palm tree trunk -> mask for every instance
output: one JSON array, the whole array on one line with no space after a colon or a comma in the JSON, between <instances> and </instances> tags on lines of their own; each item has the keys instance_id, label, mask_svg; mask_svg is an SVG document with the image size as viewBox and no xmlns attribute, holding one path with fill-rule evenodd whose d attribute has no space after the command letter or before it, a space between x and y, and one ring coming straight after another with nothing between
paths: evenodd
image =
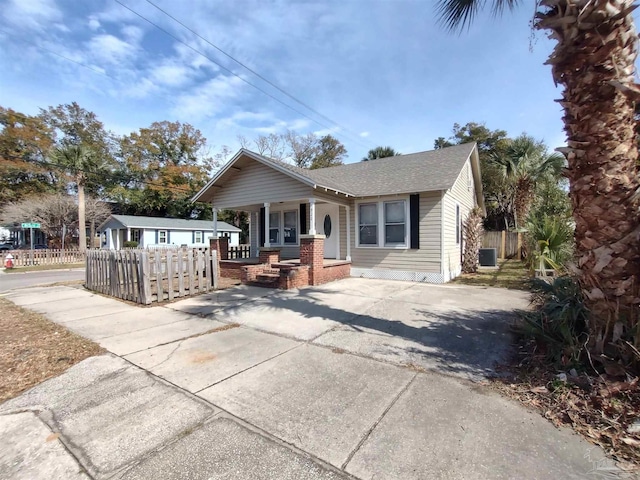
<instances>
[{"instance_id":1,"label":"palm tree trunk","mask_svg":"<svg viewBox=\"0 0 640 480\"><path fill-rule=\"evenodd\" d=\"M84 180L83 176L79 176L77 180L78 196L78 219L79 241L79 250L82 252L86 250L86 245L87 241L86 236L85 203Z\"/></svg>"},{"instance_id":2,"label":"palm tree trunk","mask_svg":"<svg viewBox=\"0 0 640 480\"><path fill-rule=\"evenodd\" d=\"M525 178L521 178L516 182L515 205L515 225L516 229L523 226L526 222L527 217L529 213L535 195L533 182L529 179Z\"/></svg>"},{"instance_id":3,"label":"palm tree trunk","mask_svg":"<svg viewBox=\"0 0 640 480\"><path fill-rule=\"evenodd\" d=\"M560 101L565 113L563 118L568 139L568 148L561 149L568 161L566 175L570 181L570 196L574 210L577 274L591 312L591 350L596 353L605 352L618 356L620 351L612 348L621 335L630 339L638 318L638 280L640 273L640 255L638 243L640 232L639 203L634 194L639 186L637 165L638 153L635 130L634 108L638 90L634 82L635 63L637 56L637 36L632 15L633 0L542 0L541 5L548 10L537 14L537 28L549 30L558 43L547 63L551 65L555 82L564 86L563 97Z\"/></svg>"}]
</instances>

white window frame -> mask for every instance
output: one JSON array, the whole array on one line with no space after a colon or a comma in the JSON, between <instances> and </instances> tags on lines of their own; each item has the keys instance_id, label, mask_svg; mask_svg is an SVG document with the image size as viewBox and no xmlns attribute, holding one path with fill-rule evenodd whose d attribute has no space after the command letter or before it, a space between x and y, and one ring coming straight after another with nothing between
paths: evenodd
<instances>
[{"instance_id":1,"label":"white window frame","mask_svg":"<svg viewBox=\"0 0 640 480\"><path fill-rule=\"evenodd\" d=\"M358 247L367 248L379 248L381 244L380 239L380 202L374 201L363 201L357 203L355 210L356 210L356 242ZM377 233L376 244L360 244L360 227L361 227L359 215L361 205L375 205L377 214L377 221L376 225L377 229Z\"/></svg>"},{"instance_id":2,"label":"white window frame","mask_svg":"<svg viewBox=\"0 0 640 480\"><path fill-rule=\"evenodd\" d=\"M383 198L382 199L357 201L355 204L355 230L356 234L355 243L356 248L382 249L391 250L406 250L410 248L410 214L409 197L405 196ZM405 208L405 238L403 243L387 245L385 245L385 229L386 225L384 215L384 203L400 202L404 202ZM360 209L359 208L361 204L376 204L378 217L378 236L376 245L366 244L360 244L360 240L359 229L360 225L359 216Z\"/></svg>"},{"instance_id":3,"label":"white window frame","mask_svg":"<svg viewBox=\"0 0 640 480\"><path fill-rule=\"evenodd\" d=\"M142 237L142 230L137 228L132 228L131 231L131 241L135 241L138 242L139 245Z\"/></svg>"},{"instance_id":4,"label":"white window frame","mask_svg":"<svg viewBox=\"0 0 640 480\"><path fill-rule=\"evenodd\" d=\"M203 236L203 231L194 231L194 242L195 244L199 244L204 243L203 240L204 234Z\"/></svg>"},{"instance_id":5,"label":"white window frame","mask_svg":"<svg viewBox=\"0 0 640 480\"><path fill-rule=\"evenodd\" d=\"M159 245L163 245L168 244L168 231L166 230L158 230L158 243ZM161 236L164 232L164 241L161 241Z\"/></svg>"},{"instance_id":6,"label":"white window frame","mask_svg":"<svg viewBox=\"0 0 640 480\"><path fill-rule=\"evenodd\" d=\"M276 210L271 209L269 213L272 214L278 214L279 222L279 243L271 242L270 243L271 246L283 247L296 247L300 246L300 213L299 209L293 208L285 208ZM284 243L284 212L296 212L296 243ZM273 228L270 221L269 229L273 229ZM269 233L265 232L267 237L269 237Z\"/></svg>"},{"instance_id":7,"label":"white window frame","mask_svg":"<svg viewBox=\"0 0 640 480\"><path fill-rule=\"evenodd\" d=\"M299 209L289 209L281 211L281 237L282 241L281 246L299 246L300 228L300 218L299 220L300 214ZM295 215L296 221L295 230L296 228L296 235L295 242L291 243L286 243L284 234L285 226L285 213L292 213L292 211Z\"/></svg>"}]
</instances>

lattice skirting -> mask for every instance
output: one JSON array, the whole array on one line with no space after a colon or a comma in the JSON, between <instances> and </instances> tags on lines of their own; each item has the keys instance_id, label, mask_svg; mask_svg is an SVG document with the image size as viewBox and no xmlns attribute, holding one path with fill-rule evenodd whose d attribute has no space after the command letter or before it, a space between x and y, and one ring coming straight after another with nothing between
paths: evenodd
<instances>
[{"instance_id":1,"label":"lattice skirting","mask_svg":"<svg viewBox=\"0 0 640 480\"><path fill-rule=\"evenodd\" d=\"M369 278L408 281L441 284L446 283L443 274L439 273L408 271L385 269L377 269L359 268L351 266L351 277Z\"/></svg>"}]
</instances>

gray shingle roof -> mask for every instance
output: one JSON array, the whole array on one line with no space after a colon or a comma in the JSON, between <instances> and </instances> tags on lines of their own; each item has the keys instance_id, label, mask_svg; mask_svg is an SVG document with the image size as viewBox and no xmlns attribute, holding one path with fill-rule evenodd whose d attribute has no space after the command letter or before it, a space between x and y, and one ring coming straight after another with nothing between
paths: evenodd
<instances>
[{"instance_id":1,"label":"gray shingle roof","mask_svg":"<svg viewBox=\"0 0 640 480\"><path fill-rule=\"evenodd\" d=\"M127 227L155 228L193 230L213 230L213 220L192 220L169 218L140 216L126 215L111 215L111 217ZM218 221L218 230L223 231L240 232L240 229L225 222Z\"/></svg>"},{"instance_id":2,"label":"gray shingle roof","mask_svg":"<svg viewBox=\"0 0 640 480\"><path fill-rule=\"evenodd\" d=\"M334 187L357 196L373 196L390 194L445 190L452 187L459 175L465 163L473 151L475 143L469 143L436 150L378 159L315 170L307 170L305 174L318 184L327 187Z\"/></svg>"},{"instance_id":3,"label":"gray shingle roof","mask_svg":"<svg viewBox=\"0 0 640 480\"><path fill-rule=\"evenodd\" d=\"M471 155L475 147L474 142L441 149L391 157L313 170L303 169L282 161L271 159L242 148L193 198L193 201L202 201L211 187L222 179L229 168L244 155L270 166L286 174L290 172L291 176L311 186L333 190L350 196L359 197L414 193L446 190L452 187L459 175L465 163Z\"/></svg>"},{"instance_id":4,"label":"gray shingle roof","mask_svg":"<svg viewBox=\"0 0 640 480\"><path fill-rule=\"evenodd\" d=\"M313 170L304 169L272 159L266 159L314 182L318 186L336 190L356 196L373 196L393 194L444 190L451 188L473 150L475 143L469 143L441 149L378 159Z\"/></svg>"}]
</instances>

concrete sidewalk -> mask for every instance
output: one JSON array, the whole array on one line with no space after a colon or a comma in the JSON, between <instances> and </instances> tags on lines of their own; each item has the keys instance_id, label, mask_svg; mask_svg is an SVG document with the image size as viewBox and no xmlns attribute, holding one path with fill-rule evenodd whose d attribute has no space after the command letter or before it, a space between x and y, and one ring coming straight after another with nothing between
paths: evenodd
<instances>
[{"instance_id":1,"label":"concrete sidewalk","mask_svg":"<svg viewBox=\"0 0 640 480\"><path fill-rule=\"evenodd\" d=\"M76 288L56 287L16 291L7 298L102 344L114 354L91 358L0 407L0 435L10 439L11 448L0 453L0 478L53 478L46 472L61 472L59 478L219 478L360 478L364 479L487 478L598 478L611 463L602 463L603 453L567 429L556 429L541 416L473 382L489 373L508 345L507 323L512 307L526 304L526 297L519 292L471 287L417 285L409 283L349 279L321 287L287 292L241 287L191 298L162 307L138 308Z\"/></svg>"}]
</instances>

